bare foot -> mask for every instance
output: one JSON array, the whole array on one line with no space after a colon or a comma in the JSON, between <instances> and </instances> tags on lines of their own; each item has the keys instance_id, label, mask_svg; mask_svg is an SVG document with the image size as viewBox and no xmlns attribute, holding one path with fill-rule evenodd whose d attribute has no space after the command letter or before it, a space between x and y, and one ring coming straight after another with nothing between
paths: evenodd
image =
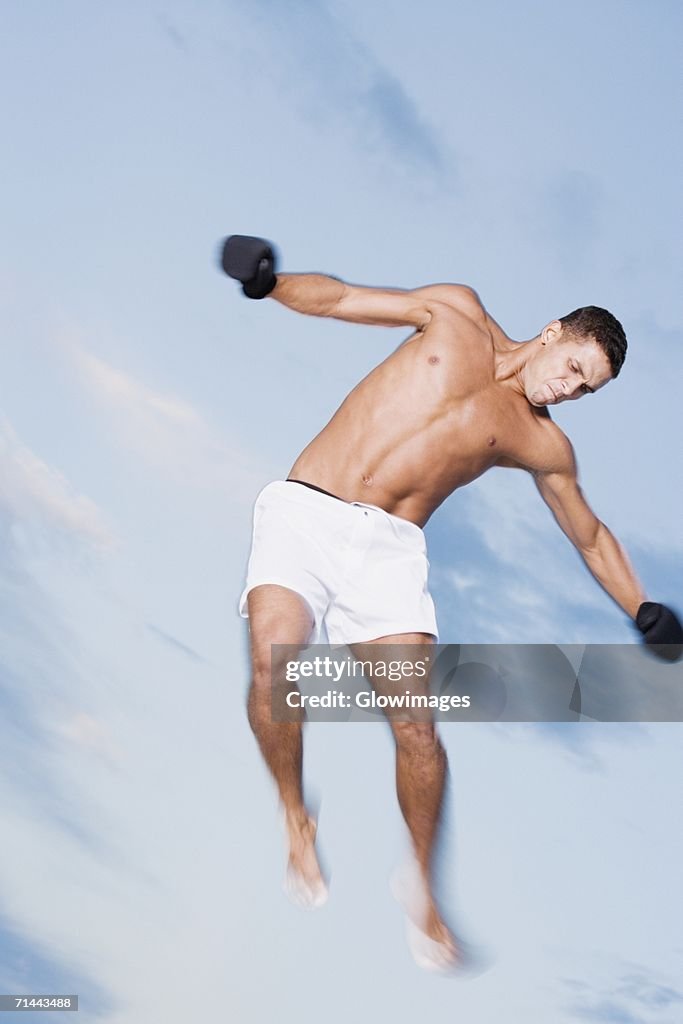
<instances>
[{"instance_id":1,"label":"bare foot","mask_svg":"<svg viewBox=\"0 0 683 1024\"><path fill-rule=\"evenodd\" d=\"M448 972L458 966L460 961L460 953L454 936L441 917L433 902L421 925L409 919L408 941L411 952L417 964L424 969L439 972Z\"/></svg>"},{"instance_id":2,"label":"bare foot","mask_svg":"<svg viewBox=\"0 0 683 1024\"><path fill-rule=\"evenodd\" d=\"M407 914L407 936L409 948L416 962L421 968L436 972L447 973L459 966L461 961L461 954L455 938L440 914L429 886L418 866L413 864L405 867L396 873L392 881L392 892Z\"/></svg>"},{"instance_id":3,"label":"bare foot","mask_svg":"<svg viewBox=\"0 0 683 1024\"><path fill-rule=\"evenodd\" d=\"M304 909L314 909L323 905L328 899L328 890L321 871L315 848L317 826L313 817L296 818L292 816L286 816L285 821L289 842L289 856L284 885L285 891L291 901Z\"/></svg>"}]
</instances>

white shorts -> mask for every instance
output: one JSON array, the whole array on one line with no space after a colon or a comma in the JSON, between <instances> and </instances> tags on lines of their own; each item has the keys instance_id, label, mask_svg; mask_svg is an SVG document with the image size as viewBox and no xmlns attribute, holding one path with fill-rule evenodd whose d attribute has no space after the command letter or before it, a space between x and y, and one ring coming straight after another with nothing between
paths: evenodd
<instances>
[{"instance_id":1,"label":"white shorts","mask_svg":"<svg viewBox=\"0 0 683 1024\"><path fill-rule=\"evenodd\" d=\"M355 502L349 503L294 482L274 481L259 493L254 510L252 546L248 565L246 585L239 602L240 615L248 618L247 597L250 590L262 584L276 584L297 592L308 606L315 624L309 643L349 644L410 632L422 632L438 638L434 605L428 590L428 563L424 533L419 527L376 506Z\"/></svg>"}]
</instances>

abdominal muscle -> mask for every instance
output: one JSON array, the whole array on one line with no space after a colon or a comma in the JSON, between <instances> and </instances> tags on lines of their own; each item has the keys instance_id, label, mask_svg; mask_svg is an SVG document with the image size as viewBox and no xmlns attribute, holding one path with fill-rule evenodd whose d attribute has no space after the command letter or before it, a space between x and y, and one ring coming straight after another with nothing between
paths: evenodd
<instances>
[{"instance_id":1,"label":"abdominal muscle","mask_svg":"<svg viewBox=\"0 0 683 1024\"><path fill-rule=\"evenodd\" d=\"M456 348L452 338L429 336L429 331L414 336L356 386L328 423L299 456L288 476L314 484L346 500L374 504L421 527L449 493L479 476L504 453L501 434L507 432L498 412L501 397L493 379L491 360L482 344L473 361Z\"/></svg>"}]
</instances>

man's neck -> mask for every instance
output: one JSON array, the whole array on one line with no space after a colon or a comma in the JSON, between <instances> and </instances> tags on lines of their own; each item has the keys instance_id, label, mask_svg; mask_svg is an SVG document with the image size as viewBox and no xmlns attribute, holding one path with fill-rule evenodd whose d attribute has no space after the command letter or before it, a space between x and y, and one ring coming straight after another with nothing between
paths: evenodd
<instances>
[{"instance_id":1,"label":"man's neck","mask_svg":"<svg viewBox=\"0 0 683 1024\"><path fill-rule=\"evenodd\" d=\"M524 371L531 358L539 351L542 344L542 337L538 336L526 342L514 342L514 349L498 354L495 361L495 381L521 395L525 395L524 380Z\"/></svg>"}]
</instances>

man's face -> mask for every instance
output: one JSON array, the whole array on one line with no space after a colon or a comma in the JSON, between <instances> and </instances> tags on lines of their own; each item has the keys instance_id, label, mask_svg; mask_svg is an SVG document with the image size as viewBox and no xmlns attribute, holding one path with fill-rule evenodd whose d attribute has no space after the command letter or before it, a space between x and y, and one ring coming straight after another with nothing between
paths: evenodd
<instances>
[{"instance_id":1,"label":"man's face","mask_svg":"<svg viewBox=\"0 0 683 1024\"><path fill-rule=\"evenodd\" d=\"M605 353L593 339L578 339L564 331L557 320L545 327L542 333L544 344L526 365L524 376L525 395L531 404L538 407L550 406L577 399L586 394L594 393L611 379L611 368Z\"/></svg>"}]
</instances>

